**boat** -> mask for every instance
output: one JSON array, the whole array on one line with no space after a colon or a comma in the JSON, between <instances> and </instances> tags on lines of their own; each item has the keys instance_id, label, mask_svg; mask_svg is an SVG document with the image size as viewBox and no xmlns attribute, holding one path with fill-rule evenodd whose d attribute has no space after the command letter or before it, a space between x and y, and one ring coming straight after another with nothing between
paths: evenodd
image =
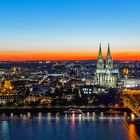
<instances>
[{"instance_id":1,"label":"boat","mask_svg":"<svg viewBox=\"0 0 140 140\"><path fill-rule=\"evenodd\" d=\"M66 114L82 114L83 113L81 109L75 109L71 108L63 112Z\"/></svg>"}]
</instances>

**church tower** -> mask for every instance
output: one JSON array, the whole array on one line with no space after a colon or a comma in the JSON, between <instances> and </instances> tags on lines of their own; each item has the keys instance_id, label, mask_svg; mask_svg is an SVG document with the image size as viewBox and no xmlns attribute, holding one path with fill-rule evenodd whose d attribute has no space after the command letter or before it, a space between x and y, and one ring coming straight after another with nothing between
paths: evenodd
<instances>
[{"instance_id":1,"label":"church tower","mask_svg":"<svg viewBox=\"0 0 140 140\"><path fill-rule=\"evenodd\" d=\"M106 59L106 63L104 67L104 61L102 55L101 43L99 47L99 52L97 60L97 64L95 72L94 83L96 85L107 87L116 87L117 85L117 80L119 75L119 71L118 69L114 69L113 66L113 62L110 50L110 46L108 42L108 47Z\"/></svg>"},{"instance_id":2,"label":"church tower","mask_svg":"<svg viewBox=\"0 0 140 140\"><path fill-rule=\"evenodd\" d=\"M110 50L110 46L108 42L108 47L106 59L106 69L113 69L113 62Z\"/></svg>"},{"instance_id":3,"label":"church tower","mask_svg":"<svg viewBox=\"0 0 140 140\"><path fill-rule=\"evenodd\" d=\"M103 69L104 67L104 61L102 55L101 43L100 42L99 48L99 52L97 60L97 69Z\"/></svg>"}]
</instances>

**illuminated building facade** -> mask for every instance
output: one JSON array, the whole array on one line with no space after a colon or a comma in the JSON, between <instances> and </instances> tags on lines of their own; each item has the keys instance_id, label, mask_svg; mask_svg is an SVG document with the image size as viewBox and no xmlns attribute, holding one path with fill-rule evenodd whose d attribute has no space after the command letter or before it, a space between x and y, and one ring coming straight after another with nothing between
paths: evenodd
<instances>
[{"instance_id":1,"label":"illuminated building facade","mask_svg":"<svg viewBox=\"0 0 140 140\"><path fill-rule=\"evenodd\" d=\"M8 76L6 74L5 79L3 86L1 82L0 89L0 95L12 95L13 93L13 89L11 83L11 82Z\"/></svg>"},{"instance_id":2,"label":"illuminated building facade","mask_svg":"<svg viewBox=\"0 0 140 140\"><path fill-rule=\"evenodd\" d=\"M96 85L108 87L116 87L117 85L117 80L119 75L119 71L118 69L114 69L113 64L112 55L111 57L110 47L108 43L108 47L106 59L106 63L104 65L104 60L102 54L101 44L100 43L99 49L99 53L98 55L96 68L94 80L94 84Z\"/></svg>"},{"instance_id":3,"label":"illuminated building facade","mask_svg":"<svg viewBox=\"0 0 140 140\"><path fill-rule=\"evenodd\" d=\"M17 101L22 101L22 99L20 95L16 95L15 92L17 91L14 91L13 86L12 88L11 82L7 74L5 77L5 80L3 84L2 83L1 81L0 84L0 105L6 105L4 104L9 103Z\"/></svg>"}]
</instances>

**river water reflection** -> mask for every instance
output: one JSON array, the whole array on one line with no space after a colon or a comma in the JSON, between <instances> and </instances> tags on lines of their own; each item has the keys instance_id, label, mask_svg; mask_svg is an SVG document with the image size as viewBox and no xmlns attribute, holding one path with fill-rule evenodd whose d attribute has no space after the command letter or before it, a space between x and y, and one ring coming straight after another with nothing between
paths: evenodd
<instances>
[{"instance_id":1,"label":"river water reflection","mask_svg":"<svg viewBox=\"0 0 140 140\"><path fill-rule=\"evenodd\" d=\"M93 112L94 113L87 113L80 115L60 115L59 113L55 114L47 113L43 113L39 112L38 114L34 114L34 115L29 112L25 114L20 114L16 115L12 113L8 115L4 114L4 113L0 115L0 140L60 140L113 140L134 140L139 139L140 135L140 124L127 124L125 121L126 114L125 115L104 115L104 113L97 114Z\"/></svg>"}]
</instances>

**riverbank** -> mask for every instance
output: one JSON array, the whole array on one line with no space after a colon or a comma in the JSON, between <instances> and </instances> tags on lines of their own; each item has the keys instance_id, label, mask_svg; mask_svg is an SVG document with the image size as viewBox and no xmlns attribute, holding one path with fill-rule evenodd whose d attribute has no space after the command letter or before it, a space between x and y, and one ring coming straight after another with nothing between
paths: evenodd
<instances>
[{"instance_id":1,"label":"riverbank","mask_svg":"<svg viewBox=\"0 0 140 140\"><path fill-rule=\"evenodd\" d=\"M64 113L64 111L69 109L70 108L72 107L43 107L37 106L39 107L1 107L0 109L0 113L11 113L9 112L18 113L22 113L26 112L25 113L29 112L33 113L38 112L45 112L58 113L56 112L60 113ZM71 108L74 108L80 109L84 112L98 112L96 113L113 111L116 112L114 111L118 112L117 111L121 113L122 112L126 112L131 113L131 110L128 108L119 108L103 107L104 108L98 107L75 107L75 106Z\"/></svg>"}]
</instances>

